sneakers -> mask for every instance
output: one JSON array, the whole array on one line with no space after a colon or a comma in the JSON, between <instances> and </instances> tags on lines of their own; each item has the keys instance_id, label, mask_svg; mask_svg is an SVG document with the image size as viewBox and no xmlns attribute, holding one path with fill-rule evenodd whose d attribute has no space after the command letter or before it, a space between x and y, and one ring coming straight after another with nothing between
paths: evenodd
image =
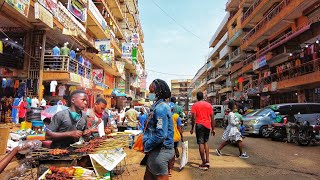
<instances>
[{"instance_id":1,"label":"sneakers","mask_svg":"<svg viewBox=\"0 0 320 180\"><path fill-rule=\"evenodd\" d=\"M242 153L239 157L243 159L246 159L250 157L246 154L246 153Z\"/></svg>"},{"instance_id":2,"label":"sneakers","mask_svg":"<svg viewBox=\"0 0 320 180\"><path fill-rule=\"evenodd\" d=\"M218 156L222 156L221 151L217 149L215 150L217 155Z\"/></svg>"},{"instance_id":3,"label":"sneakers","mask_svg":"<svg viewBox=\"0 0 320 180\"><path fill-rule=\"evenodd\" d=\"M207 166L203 164L204 165L200 165L199 168L201 170L208 170L208 167Z\"/></svg>"}]
</instances>

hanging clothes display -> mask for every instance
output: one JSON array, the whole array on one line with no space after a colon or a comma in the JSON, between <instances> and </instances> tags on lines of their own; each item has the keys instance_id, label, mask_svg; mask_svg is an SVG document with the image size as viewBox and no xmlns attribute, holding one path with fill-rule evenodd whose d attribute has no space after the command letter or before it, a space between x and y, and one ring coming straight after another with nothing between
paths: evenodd
<instances>
[{"instance_id":1,"label":"hanging clothes display","mask_svg":"<svg viewBox=\"0 0 320 180\"><path fill-rule=\"evenodd\" d=\"M52 94L52 96L55 96L56 94L56 87L58 83L56 82L58 81L51 81L50 86L50 91Z\"/></svg>"},{"instance_id":2,"label":"hanging clothes display","mask_svg":"<svg viewBox=\"0 0 320 180\"><path fill-rule=\"evenodd\" d=\"M65 85L61 85L58 87L59 93L58 91L58 96L62 96L65 95L66 88Z\"/></svg>"}]
</instances>

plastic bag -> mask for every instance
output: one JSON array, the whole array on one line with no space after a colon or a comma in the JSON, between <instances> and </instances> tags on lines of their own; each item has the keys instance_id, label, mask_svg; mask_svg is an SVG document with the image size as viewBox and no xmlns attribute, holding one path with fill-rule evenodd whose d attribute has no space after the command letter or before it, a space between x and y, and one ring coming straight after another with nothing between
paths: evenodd
<instances>
[{"instance_id":1,"label":"plastic bag","mask_svg":"<svg viewBox=\"0 0 320 180\"><path fill-rule=\"evenodd\" d=\"M183 143L182 141L182 154L180 164L179 170L180 168L180 170L185 167L185 166L188 162L188 141L184 141Z\"/></svg>"},{"instance_id":2,"label":"plastic bag","mask_svg":"<svg viewBox=\"0 0 320 180\"><path fill-rule=\"evenodd\" d=\"M19 153L21 154L25 154L29 152L34 149L40 148L42 146L42 142L38 140L31 140L29 141L23 141L19 142L19 143L18 147L17 145Z\"/></svg>"}]
</instances>

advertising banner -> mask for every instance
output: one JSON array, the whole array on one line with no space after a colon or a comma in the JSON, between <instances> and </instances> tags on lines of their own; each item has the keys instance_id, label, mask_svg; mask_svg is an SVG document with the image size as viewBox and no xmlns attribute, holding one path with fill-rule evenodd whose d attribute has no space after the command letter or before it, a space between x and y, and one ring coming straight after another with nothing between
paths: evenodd
<instances>
[{"instance_id":1,"label":"advertising banner","mask_svg":"<svg viewBox=\"0 0 320 180\"><path fill-rule=\"evenodd\" d=\"M118 84L118 89L121 93L125 93L125 81L121 80Z\"/></svg>"},{"instance_id":2,"label":"advertising banner","mask_svg":"<svg viewBox=\"0 0 320 180\"><path fill-rule=\"evenodd\" d=\"M133 33L131 39L132 44L136 47L138 46L140 39L139 38L139 34L137 33Z\"/></svg>"},{"instance_id":3,"label":"advertising banner","mask_svg":"<svg viewBox=\"0 0 320 180\"><path fill-rule=\"evenodd\" d=\"M122 74L124 70L125 62L117 61L115 63L118 70L120 74Z\"/></svg>"},{"instance_id":4,"label":"advertising banner","mask_svg":"<svg viewBox=\"0 0 320 180\"><path fill-rule=\"evenodd\" d=\"M99 49L99 53L103 54L104 53L109 53L110 51L110 40L108 39L106 40L96 40L95 42L95 46L98 51Z\"/></svg>"},{"instance_id":5,"label":"advertising banner","mask_svg":"<svg viewBox=\"0 0 320 180\"><path fill-rule=\"evenodd\" d=\"M256 70L266 65L267 65L266 60L266 56L263 56L253 62L253 70Z\"/></svg>"},{"instance_id":6,"label":"advertising banner","mask_svg":"<svg viewBox=\"0 0 320 180\"><path fill-rule=\"evenodd\" d=\"M132 47L131 43L122 43L122 58L129 59L133 58L132 57Z\"/></svg>"},{"instance_id":7,"label":"advertising banner","mask_svg":"<svg viewBox=\"0 0 320 180\"><path fill-rule=\"evenodd\" d=\"M271 91L277 91L277 82L272 82L271 85Z\"/></svg>"},{"instance_id":8,"label":"advertising banner","mask_svg":"<svg viewBox=\"0 0 320 180\"><path fill-rule=\"evenodd\" d=\"M38 19L43 22L48 26L53 29L53 15L44 7L40 4L36 2L35 4L34 2L35 15L35 19Z\"/></svg>"},{"instance_id":9,"label":"advertising banner","mask_svg":"<svg viewBox=\"0 0 320 180\"><path fill-rule=\"evenodd\" d=\"M98 83L102 83L103 81L103 69L93 69L92 73L93 81Z\"/></svg>"},{"instance_id":10,"label":"advertising banner","mask_svg":"<svg viewBox=\"0 0 320 180\"><path fill-rule=\"evenodd\" d=\"M144 78L141 78L140 85L140 90L141 92L145 92L147 87L145 86L147 86L146 83L146 77L142 77Z\"/></svg>"},{"instance_id":11,"label":"advertising banner","mask_svg":"<svg viewBox=\"0 0 320 180\"><path fill-rule=\"evenodd\" d=\"M86 22L87 18L87 10L86 6L79 1L77 0L68 0L68 9L72 14L74 16L78 19L83 22Z\"/></svg>"},{"instance_id":12,"label":"advertising banner","mask_svg":"<svg viewBox=\"0 0 320 180\"><path fill-rule=\"evenodd\" d=\"M77 74L71 73L70 74L70 81L71 81L81 84L81 76Z\"/></svg>"},{"instance_id":13,"label":"advertising banner","mask_svg":"<svg viewBox=\"0 0 320 180\"><path fill-rule=\"evenodd\" d=\"M133 64L137 64L137 48L132 48L132 60Z\"/></svg>"},{"instance_id":14,"label":"advertising banner","mask_svg":"<svg viewBox=\"0 0 320 180\"><path fill-rule=\"evenodd\" d=\"M48 11L54 15L58 14L57 13L57 0L38 0L36 1L48 10Z\"/></svg>"},{"instance_id":15,"label":"advertising banner","mask_svg":"<svg viewBox=\"0 0 320 180\"><path fill-rule=\"evenodd\" d=\"M7 4L8 4L14 8L16 10L22 14L26 17L28 17L29 10L30 4L30 0L5 0Z\"/></svg>"}]
</instances>

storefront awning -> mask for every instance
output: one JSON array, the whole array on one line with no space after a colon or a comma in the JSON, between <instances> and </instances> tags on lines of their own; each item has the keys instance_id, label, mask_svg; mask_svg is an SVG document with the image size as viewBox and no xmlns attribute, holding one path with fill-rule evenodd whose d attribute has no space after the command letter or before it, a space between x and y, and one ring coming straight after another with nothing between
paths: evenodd
<instances>
[{"instance_id":1,"label":"storefront awning","mask_svg":"<svg viewBox=\"0 0 320 180\"><path fill-rule=\"evenodd\" d=\"M123 93L119 90L115 88L114 90L113 88L112 95L119 97L124 97L127 95Z\"/></svg>"},{"instance_id":2,"label":"storefront awning","mask_svg":"<svg viewBox=\"0 0 320 180\"><path fill-rule=\"evenodd\" d=\"M103 95L110 96L112 95L113 89L105 89Z\"/></svg>"}]
</instances>

